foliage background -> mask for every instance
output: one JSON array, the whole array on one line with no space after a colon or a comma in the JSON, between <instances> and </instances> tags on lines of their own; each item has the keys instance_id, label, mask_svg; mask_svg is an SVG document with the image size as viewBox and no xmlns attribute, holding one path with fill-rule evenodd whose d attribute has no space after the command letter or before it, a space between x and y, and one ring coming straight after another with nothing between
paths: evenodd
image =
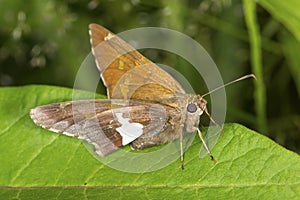
<instances>
[{"instance_id":1,"label":"foliage background","mask_svg":"<svg viewBox=\"0 0 300 200\"><path fill-rule=\"evenodd\" d=\"M0 86L13 86L33 84L45 84L72 87L78 69L82 61L90 51L88 28L88 23L98 23L116 33L133 28L149 26L165 27L185 33L200 43L210 54L219 68L225 82L258 70L262 72L258 82L247 80L226 88L228 101L227 122L238 122L267 135L275 141L296 152L300 153L300 108L299 104L300 90L300 69L299 65L300 39L299 21L300 17L297 10L300 6L298 0L292 0L287 2L275 0L271 2L260 0L255 6L252 1L229 0L177 1L150 1L142 0L118 1L112 0L108 1L94 0L89 1L69 0L65 1L51 0L47 1L33 0L29 1L15 0L0 0ZM207 92L200 77L195 76L188 63L176 56L163 52L154 52L150 50L143 53L154 61L172 66L188 77L196 92L202 94ZM99 92L106 91L100 88Z\"/></svg>"}]
</instances>

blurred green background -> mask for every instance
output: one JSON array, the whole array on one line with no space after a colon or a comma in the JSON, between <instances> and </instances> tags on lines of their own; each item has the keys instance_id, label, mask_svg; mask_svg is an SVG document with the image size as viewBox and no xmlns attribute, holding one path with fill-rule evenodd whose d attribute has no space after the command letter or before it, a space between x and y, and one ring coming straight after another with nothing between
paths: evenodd
<instances>
[{"instance_id":1,"label":"blurred green background","mask_svg":"<svg viewBox=\"0 0 300 200\"><path fill-rule=\"evenodd\" d=\"M262 133L284 146L299 153L300 149L300 42L300 1L296 0L284 1L275 0L271 1L261 0L255 1L245 0L162 1L154 0L150 1L142 0L121 1L111 0L106 1L96 0L87 1L71 0L66 1L52 0L47 1L41 0L0 0L0 86L16 86L32 84L45 84L69 87L73 87L76 74L82 62L90 51L88 24L93 23L98 23L116 33L134 28L152 26L170 28L186 34L200 43L209 53L219 68L225 83L248 73L255 73L258 81L246 80L226 88L228 102L226 122L237 122ZM178 56L163 52L154 53L146 50L142 52L155 62L166 64L175 68L186 76L198 94L202 94L208 92L200 77L195 76L190 65ZM99 92L104 94L104 88L100 86Z\"/></svg>"}]
</instances>

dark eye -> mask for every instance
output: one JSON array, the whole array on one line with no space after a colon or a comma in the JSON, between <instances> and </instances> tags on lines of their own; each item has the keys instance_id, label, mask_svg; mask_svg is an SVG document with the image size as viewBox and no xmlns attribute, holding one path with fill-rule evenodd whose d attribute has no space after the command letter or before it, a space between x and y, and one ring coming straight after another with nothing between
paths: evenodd
<instances>
[{"instance_id":1,"label":"dark eye","mask_svg":"<svg viewBox=\"0 0 300 200\"><path fill-rule=\"evenodd\" d=\"M193 113L197 111L197 106L195 104L191 103L189 105L188 103L187 110L188 112Z\"/></svg>"}]
</instances>

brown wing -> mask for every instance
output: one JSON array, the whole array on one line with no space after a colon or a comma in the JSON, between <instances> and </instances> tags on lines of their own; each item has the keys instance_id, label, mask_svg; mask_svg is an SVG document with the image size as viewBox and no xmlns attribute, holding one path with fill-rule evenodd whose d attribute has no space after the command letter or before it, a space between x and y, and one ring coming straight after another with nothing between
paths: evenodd
<instances>
[{"instance_id":1,"label":"brown wing","mask_svg":"<svg viewBox=\"0 0 300 200\"><path fill-rule=\"evenodd\" d=\"M101 73L101 77L107 89L109 98L114 99L120 98L125 99L131 99L150 100L159 101L175 94L176 93L185 93L180 84L166 72L153 63L120 38L101 26L96 24L92 24L89 26L90 30L90 34L93 53L96 59L97 66Z\"/></svg>"},{"instance_id":2,"label":"brown wing","mask_svg":"<svg viewBox=\"0 0 300 200\"><path fill-rule=\"evenodd\" d=\"M174 138L178 128L178 124L174 123L177 120L169 120L172 118L179 118L180 114L174 108L153 103L139 101L117 100L101 100L84 100L51 104L37 107L31 110L30 116L36 124L44 128L52 131L84 140L91 144L95 147L96 155L104 156L118 149L118 147L126 145L141 137L143 141L150 137L161 138L165 140L160 139L159 141L167 142ZM170 139L166 141L165 136L160 133L168 134Z\"/></svg>"}]
</instances>

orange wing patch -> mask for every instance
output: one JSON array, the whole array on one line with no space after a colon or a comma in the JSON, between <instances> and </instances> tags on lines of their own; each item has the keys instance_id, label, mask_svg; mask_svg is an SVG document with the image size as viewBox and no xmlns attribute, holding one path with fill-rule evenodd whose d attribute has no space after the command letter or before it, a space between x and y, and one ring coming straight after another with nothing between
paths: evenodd
<instances>
[{"instance_id":1,"label":"orange wing patch","mask_svg":"<svg viewBox=\"0 0 300 200\"><path fill-rule=\"evenodd\" d=\"M90 30L91 41L93 53L96 59L97 66L101 73L101 77L108 91L107 93L109 98L113 98L149 100L160 101L158 100L166 98L177 93L185 93L184 91L178 82L166 72L153 63L120 38L101 26L96 24L92 24L89 26Z\"/></svg>"}]
</instances>

